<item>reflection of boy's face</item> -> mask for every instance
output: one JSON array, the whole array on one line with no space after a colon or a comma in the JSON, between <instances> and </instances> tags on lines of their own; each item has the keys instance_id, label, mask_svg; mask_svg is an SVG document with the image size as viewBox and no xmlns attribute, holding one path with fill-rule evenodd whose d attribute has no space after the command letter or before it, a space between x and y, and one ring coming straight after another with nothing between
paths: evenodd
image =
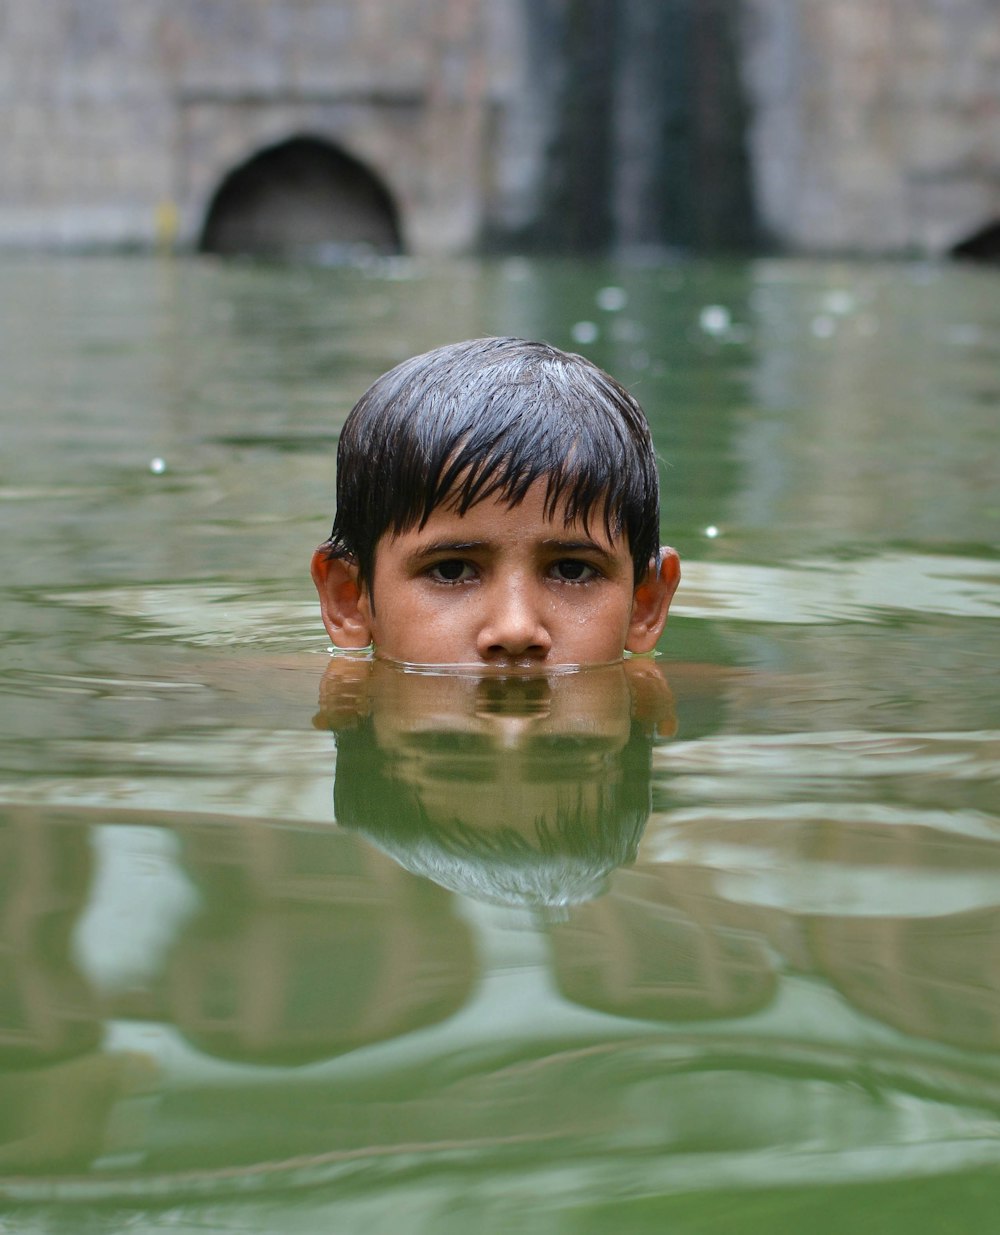
<instances>
[{"instance_id":1,"label":"reflection of boy's face","mask_svg":"<svg viewBox=\"0 0 1000 1235\"><path fill-rule=\"evenodd\" d=\"M429 816L446 819L459 813L466 824L479 829L513 828L533 839L536 818L554 815L567 794L594 810L609 781L622 775L617 757L630 736L630 697L623 664L558 677L476 678L447 675L379 675L372 707L373 732L380 749L391 753L395 777L414 788Z\"/></svg>"},{"instance_id":2,"label":"reflection of boy's face","mask_svg":"<svg viewBox=\"0 0 1000 1235\"><path fill-rule=\"evenodd\" d=\"M636 588L632 559L625 538L609 539L598 511L586 530L578 520L565 525L561 509L546 517L544 481L537 481L520 504L511 508L502 500L485 499L460 516L445 505L434 510L424 526L378 542L371 589L351 592L345 563L313 562L327 628L338 647L357 647L373 642L380 657L413 664L451 664L536 669L565 665L589 665L619 661L624 650L649 652L661 633L678 575L676 554L669 550L660 569L653 567ZM345 602L353 600L356 612L350 629L340 620Z\"/></svg>"},{"instance_id":3,"label":"reflection of boy's face","mask_svg":"<svg viewBox=\"0 0 1000 1235\"><path fill-rule=\"evenodd\" d=\"M673 710L669 688L659 668L650 661L630 661L554 675L469 675L446 671L413 673L381 661L332 660L322 688L320 722L339 730L367 714L371 733L397 784L411 787L429 819L460 822L478 832L521 832L531 845L538 845L536 822L541 818L555 819L570 806L598 823L606 814L609 791L622 780L624 747L635 742L634 717L646 733L673 731Z\"/></svg>"}]
</instances>

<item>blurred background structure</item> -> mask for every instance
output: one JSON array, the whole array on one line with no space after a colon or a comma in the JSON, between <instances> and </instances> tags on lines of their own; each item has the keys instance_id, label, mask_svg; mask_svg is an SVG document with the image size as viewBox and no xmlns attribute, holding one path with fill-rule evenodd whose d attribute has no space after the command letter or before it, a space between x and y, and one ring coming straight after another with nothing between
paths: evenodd
<instances>
[{"instance_id":1,"label":"blurred background structure","mask_svg":"<svg viewBox=\"0 0 1000 1235\"><path fill-rule=\"evenodd\" d=\"M0 12L0 76L5 122L0 128L0 244L9 247L183 247L225 252L366 247L380 252L593 251L683 247L718 251L760 245L804 252L944 254L1000 221L1000 10L995 0L597 0L45 0L6 0Z\"/></svg>"}]
</instances>

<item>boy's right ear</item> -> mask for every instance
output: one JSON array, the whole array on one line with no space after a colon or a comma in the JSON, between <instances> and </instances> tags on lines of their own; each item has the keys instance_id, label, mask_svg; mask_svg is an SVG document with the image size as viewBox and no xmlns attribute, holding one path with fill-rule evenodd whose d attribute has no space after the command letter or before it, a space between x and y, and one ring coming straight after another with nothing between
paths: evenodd
<instances>
[{"instance_id":1,"label":"boy's right ear","mask_svg":"<svg viewBox=\"0 0 1000 1235\"><path fill-rule=\"evenodd\" d=\"M349 560L327 557L322 550L315 550L311 563L311 574L319 596L323 622L333 644L337 647L347 649L359 649L367 647L372 641L369 610L363 590L358 580L358 569L355 563Z\"/></svg>"}]
</instances>

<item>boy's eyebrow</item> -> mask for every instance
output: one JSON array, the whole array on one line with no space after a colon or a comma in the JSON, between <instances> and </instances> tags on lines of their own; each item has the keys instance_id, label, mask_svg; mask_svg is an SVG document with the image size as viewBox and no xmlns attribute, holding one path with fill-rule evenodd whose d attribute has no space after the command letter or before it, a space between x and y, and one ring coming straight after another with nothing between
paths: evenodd
<instances>
[{"instance_id":1,"label":"boy's eyebrow","mask_svg":"<svg viewBox=\"0 0 1000 1235\"><path fill-rule=\"evenodd\" d=\"M410 555L410 559L416 561L437 556L443 553L458 554L476 551L494 551L501 542L486 539L463 541L444 538L426 543L416 548ZM552 537L540 542L543 548L560 552L588 552L610 561L612 556L605 547L590 539Z\"/></svg>"},{"instance_id":2,"label":"boy's eyebrow","mask_svg":"<svg viewBox=\"0 0 1000 1235\"><path fill-rule=\"evenodd\" d=\"M566 552L588 552L597 554L609 560L612 556L604 546L591 539L573 539L551 538L542 542L544 547Z\"/></svg>"},{"instance_id":3,"label":"boy's eyebrow","mask_svg":"<svg viewBox=\"0 0 1000 1235\"><path fill-rule=\"evenodd\" d=\"M470 541L462 541L447 539L440 539L423 544L418 547L409 555L412 560L416 560L436 556L442 553L460 553L494 548L494 542L484 540Z\"/></svg>"}]
</instances>

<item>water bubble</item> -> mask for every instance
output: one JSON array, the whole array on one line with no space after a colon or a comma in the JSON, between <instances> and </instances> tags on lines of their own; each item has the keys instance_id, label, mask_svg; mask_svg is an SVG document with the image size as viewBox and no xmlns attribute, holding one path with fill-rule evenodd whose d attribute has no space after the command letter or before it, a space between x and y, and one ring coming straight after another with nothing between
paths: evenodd
<instances>
[{"instance_id":1,"label":"water bubble","mask_svg":"<svg viewBox=\"0 0 1000 1235\"><path fill-rule=\"evenodd\" d=\"M598 339L600 332L596 323L589 321L578 321L571 328L571 336L574 342L584 345L593 343Z\"/></svg>"},{"instance_id":2,"label":"water bubble","mask_svg":"<svg viewBox=\"0 0 1000 1235\"><path fill-rule=\"evenodd\" d=\"M512 257L506 259L502 265L502 271L505 278L513 282L523 281L530 278L532 271L530 263L522 257Z\"/></svg>"},{"instance_id":3,"label":"water bubble","mask_svg":"<svg viewBox=\"0 0 1000 1235\"><path fill-rule=\"evenodd\" d=\"M616 286L608 286L599 290L596 296L596 303L599 308L608 312L617 312L623 309L628 301L627 293L623 288Z\"/></svg>"},{"instance_id":4,"label":"water bubble","mask_svg":"<svg viewBox=\"0 0 1000 1235\"><path fill-rule=\"evenodd\" d=\"M725 306L714 304L703 307L699 316L699 323L702 330L706 333L714 336L718 336L726 332L731 324L731 313Z\"/></svg>"},{"instance_id":5,"label":"water bubble","mask_svg":"<svg viewBox=\"0 0 1000 1235\"><path fill-rule=\"evenodd\" d=\"M149 469L152 474L156 475L160 475L164 473L166 469L166 461L161 457L154 457L149 464Z\"/></svg>"},{"instance_id":6,"label":"water bubble","mask_svg":"<svg viewBox=\"0 0 1000 1235\"><path fill-rule=\"evenodd\" d=\"M704 530L704 535L710 539L716 539L719 535L719 528L715 525L708 525Z\"/></svg>"},{"instance_id":7,"label":"water bubble","mask_svg":"<svg viewBox=\"0 0 1000 1235\"><path fill-rule=\"evenodd\" d=\"M639 343L646 337L646 331L641 323L630 318L619 318L613 320L610 328L611 336L615 341L625 343Z\"/></svg>"},{"instance_id":8,"label":"water bubble","mask_svg":"<svg viewBox=\"0 0 1000 1235\"><path fill-rule=\"evenodd\" d=\"M823 306L826 312L838 316L844 316L850 313L856 308L857 302L855 296L847 290L832 290L823 299Z\"/></svg>"}]
</instances>

